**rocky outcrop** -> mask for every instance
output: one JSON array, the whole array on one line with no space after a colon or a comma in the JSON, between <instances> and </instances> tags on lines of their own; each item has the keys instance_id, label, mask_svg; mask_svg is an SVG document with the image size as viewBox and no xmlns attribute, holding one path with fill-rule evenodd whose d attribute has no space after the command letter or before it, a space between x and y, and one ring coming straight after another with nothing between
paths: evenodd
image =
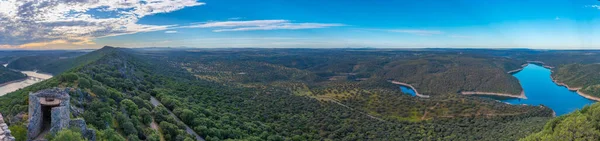
<instances>
[{"instance_id":1,"label":"rocky outcrop","mask_svg":"<svg viewBox=\"0 0 600 141\"><path fill-rule=\"evenodd\" d=\"M88 128L87 129L86 123L84 119L74 119L69 122L69 127L72 129L79 129L83 137L90 141L94 141L96 140L96 136L95 131Z\"/></svg>"},{"instance_id":2,"label":"rocky outcrop","mask_svg":"<svg viewBox=\"0 0 600 141\"><path fill-rule=\"evenodd\" d=\"M1 113L0 116L0 141L15 141L15 139L11 134L11 132L8 128L7 124L6 124L2 115Z\"/></svg>"}]
</instances>

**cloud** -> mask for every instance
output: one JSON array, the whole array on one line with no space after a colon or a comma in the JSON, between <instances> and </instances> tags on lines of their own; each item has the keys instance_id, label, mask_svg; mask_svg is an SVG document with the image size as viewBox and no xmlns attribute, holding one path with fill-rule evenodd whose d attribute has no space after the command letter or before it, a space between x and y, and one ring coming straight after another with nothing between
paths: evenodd
<instances>
[{"instance_id":1,"label":"cloud","mask_svg":"<svg viewBox=\"0 0 600 141\"><path fill-rule=\"evenodd\" d=\"M600 5L587 5L584 7L594 8L600 10Z\"/></svg>"},{"instance_id":2,"label":"cloud","mask_svg":"<svg viewBox=\"0 0 600 141\"><path fill-rule=\"evenodd\" d=\"M165 30L176 27L178 25L152 25L138 24L139 19L151 15L161 13L167 13L188 7L204 5L204 3L193 0L129 0L125 1L121 0L49 0L45 1L35 0L0 0L0 43L4 46L37 47L52 44L77 44L82 45L93 44L92 40L95 38L115 36L145 32ZM109 15L101 18L97 15Z\"/></svg>"},{"instance_id":3,"label":"cloud","mask_svg":"<svg viewBox=\"0 0 600 141\"><path fill-rule=\"evenodd\" d=\"M170 34L178 33L178 31L171 30L169 30L171 31L166 31L163 33Z\"/></svg>"},{"instance_id":4,"label":"cloud","mask_svg":"<svg viewBox=\"0 0 600 141\"><path fill-rule=\"evenodd\" d=\"M444 34L444 32L436 30L423 30L407 29L399 29L395 30L388 30L386 31L392 32L403 33L419 35L429 35Z\"/></svg>"},{"instance_id":5,"label":"cloud","mask_svg":"<svg viewBox=\"0 0 600 141\"><path fill-rule=\"evenodd\" d=\"M555 20L560 20L560 17L555 17Z\"/></svg>"},{"instance_id":6,"label":"cloud","mask_svg":"<svg viewBox=\"0 0 600 141\"><path fill-rule=\"evenodd\" d=\"M21 45L18 47L24 48L37 47L41 47L49 45L61 44L65 44L69 42L65 40L53 40L55 41L45 42L41 42L29 43Z\"/></svg>"},{"instance_id":7,"label":"cloud","mask_svg":"<svg viewBox=\"0 0 600 141\"><path fill-rule=\"evenodd\" d=\"M217 32L242 31L270 30L289 30L308 29L312 29L325 28L332 27L345 26L344 24L330 23L293 23L288 20L253 20L249 21L232 21L210 22L204 23L188 26L182 28L216 28L212 31Z\"/></svg>"},{"instance_id":8,"label":"cloud","mask_svg":"<svg viewBox=\"0 0 600 141\"><path fill-rule=\"evenodd\" d=\"M10 45L8 45L0 44L0 49L5 49L16 48Z\"/></svg>"}]
</instances>

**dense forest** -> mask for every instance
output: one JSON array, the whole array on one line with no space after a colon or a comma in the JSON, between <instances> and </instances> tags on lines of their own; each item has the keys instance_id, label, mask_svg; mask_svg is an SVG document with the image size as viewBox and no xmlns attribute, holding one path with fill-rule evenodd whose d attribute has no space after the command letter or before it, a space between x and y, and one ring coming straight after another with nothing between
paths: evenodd
<instances>
[{"instance_id":1,"label":"dense forest","mask_svg":"<svg viewBox=\"0 0 600 141\"><path fill-rule=\"evenodd\" d=\"M0 66L0 85L5 83L8 82L12 81L26 78L26 75L23 74L19 72L11 70L3 66Z\"/></svg>"},{"instance_id":2,"label":"dense forest","mask_svg":"<svg viewBox=\"0 0 600 141\"><path fill-rule=\"evenodd\" d=\"M567 84L570 88L580 88L580 91L586 94L592 95L593 96L600 97L600 73L598 72L600 69L600 64L568 64L566 65L562 65L557 68L553 74L553 78L560 82Z\"/></svg>"},{"instance_id":3,"label":"dense forest","mask_svg":"<svg viewBox=\"0 0 600 141\"><path fill-rule=\"evenodd\" d=\"M521 140L526 141L545 141L568 140L600 140L600 104L597 103L590 106L587 106L582 109L569 114L561 116L557 118L551 120L544 126L543 130L537 133L531 135Z\"/></svg>"},{"instance_id":4,"label":"dense forest","mask_svg":"<svg viewBox=\"0 0 600 141\"><path fill-rule=\"evenodd\" d=\"M487 98L459 95L459 91L481 91L517 94L522 90L517 80L506 72L520 68L530 58L526 57L545 53L526 50L426 50L312 49L129 49L107 47L90 53L50 61L46 63L30 65L43 72L58 74L53 78L9 94L0 98L0 113L4 114L14 134L20 139L24 136L27 113L27 93L39 90L56 87L69 89L74 110L72 118L84 118L88 125L97 131L98 140L195 140L195 136L186 132L186 125L205 140L421 140L516 140L548 128L547 121L555 121L552 110L542 105L510 105ZM418 91L432 97L428 98L414 97L403 93L398 87L386 80L402 81L414 85ZM78 136L77 130L68 130L47 138L53 140L63 139L68 135ZM11 57L12 62L27 57ZM153 98L163 104L152 103Z\"/></svg>"}]
</instances>

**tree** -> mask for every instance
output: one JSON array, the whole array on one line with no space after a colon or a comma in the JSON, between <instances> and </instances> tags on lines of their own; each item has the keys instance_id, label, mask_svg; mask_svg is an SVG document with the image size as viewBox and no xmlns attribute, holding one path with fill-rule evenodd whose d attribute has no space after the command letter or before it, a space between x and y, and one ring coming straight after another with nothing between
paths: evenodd
<instances>
[{"instance_id":1,"label":"tree","mask_svg":"<svg viewBox=\"0 0 600 141\"><path fill-rule=\"evenodd\" d=\"M132 122L128 121L126 122L122 125L123 127L123 131L128 135L137 135L137 133L138 133L136 128L135 127Z\"/></svg>"},{"instance_id":2,"label":"tree","mask_svg":"<svg viewBox=\"0 0 600 141\"><path fill-rule=\"evenodd\" d=\"M180 115L180 118L184 121L182 122L188 123L188 124L193 122L195 116L194 112L188 109L184 109L184 111L183 109Z\"/></svg>"},{"instance_id":3,"label":"tree","mask_svg":"<svg viewBox=\"0 0 600 141\"><path fill-rule=\"evenodd\" d=\"M68 130L63 130L59 131L56 135L51 141L85 141L82 136L81 133L72 131L67 129Z\"/></svg>"},{"instance_id":4,"label":"tree","mask_svg":"<svg viewBox=\"0 0 600 141\"><path fill-rule=\"evenodd\" d=\"M129 115L133 116L134 115L139 115L138 111L138 107L134 102L129 99L124 99L124 100L120 102L120 105L127 111Z\"/></svg>"},{"instance_id":5,"label":"tree","mask_svg":"<svg viewBox=\"0 0 600 141\"><path fill-rule=\"evenodd\" d=\"M90 88L91 84L89 80L84 78L79 78L79 81L78 79L79 84L78 86L82 88Z\"/></svg>"},{"instance_id":6,"label":"tree","mask_svg":"<svg viewBox=\"0 0 600 141\"><path fill-rule=\"evenodd\" d=\"M132 134L127 136L128 141L140 141L140 139L136 136L138 135L134 135Z\"/></svg>"},{"instance_id":7,"label":"tree","mask_svg":"<svg viewBox=\"0 0 600 141\"><path fill-rule=\"evenodd\" d=\"M80 78L76 75L78 74L72 73L65 73L61 75L60 74L59 80L62 82L74 82L74 81L79 79Z\"/></svg>"},{"instance_id":8,"label":"tree","mask_svg":"<svg viewBox=\"0 0 600 141\"><path fill-rule=\"evenodd\" d=\"M139 110L140 116L142 119L141 118L142 123L147 124L145 125L149 125L152 121L152 117L151 114L149 110L145 108L141 108L143 109Z\"/></svg>"},{"instance_id":9,"label":"tree","mask_svg":"<svg viewBox=\"0 0 600 141\"><path fill-rule=\"evenodd\" d=\"M126 141L126 139L121 136L120 135L120 134L116 132L116 131L111 128L104 130L99 134L99 141Z\"/></svg>"},{"instance_id":10,"label":"tree","mask_svg":"<svg viewBox=\"0 0 600 141\"><path fill-rule=\"evenodd\" d=\"M9 129L14 137L15 137L17 141L25 141L27 137L27 128L26 130L25 126L19 125L11 125L13 126L9 126Z\"/></svg>"}]
</instances>

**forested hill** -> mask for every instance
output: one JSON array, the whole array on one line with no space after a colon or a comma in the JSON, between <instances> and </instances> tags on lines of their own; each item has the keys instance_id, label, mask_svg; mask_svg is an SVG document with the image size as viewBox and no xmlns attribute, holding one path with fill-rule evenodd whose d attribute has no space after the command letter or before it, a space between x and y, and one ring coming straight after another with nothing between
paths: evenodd
<instances>
[{"instance_id":1,"label":"forested hill","mask_svg":"<svg viewBox=\"0 0 600 141\"><path fill-rule=\"evenodd\" d=\"M295 56L277 54L271 57L269 50L243 52L217 51L175 51L153 52L107 47L76 58L69 69L53 78L9 94L0 98L0 112L5 115L15 136L23 135L27 114L27 93L52 87L71 88L71 104L74 109L73 118L84 118L89 126L96 127L99 140L157 140L162 139L179 141L195 139L184 131L186 125L206 140L357 140L515 140L542 129L543 124L552 116L552 110L543 106L510 105L487 99L445 93L429 99L421 99L403 94L393 85L381 80L378 73L393 55L413 59L417 57L405 52L396 52L384 57L378 57L381 53L334 51L326 51L332 53L341 53L360 58L359 64L345 62L306 54L322 54L324 51L306 50L277 52L284 54L304 52L305 59L292 62L277 61L279 57L291 59ZM154 107L150 100L153 96L165 105ZM504 63L493 64L492 69L503 69ZM376 78L365 81L355 81L355 77L364 78ZM344 75L346 79L322 79ZM168 111L173 112L181 121L171 116ZM278 77L269 78L270 73ZM150 125L157 125L158 130Z\"/></svg>"},{"instance_id":2,"label":"forested hill","mask_svg":"<svg viewBox=\"0 0 600 141\"><path fill-rule=\"evenodd\" d=\"M597 103L590 106L587 106L582 109L569 114L561 116L551 120L544 126L543 130L537 133L531 135L521 140L526 141L547 141L582 140L590 141L595 140L600 140L600 104Z\"/></svg>"},{"instance_id":3,"label":"forested hill","mask_svg":"<svg viewBox=\"0 0 600 141\"><path fill-rule=\"evenodd\" d=\"M84 64L98 57L94 54L100 55L100 53L89 53L91 55L81 56L88 53L81 51L47 51L51 53L37 52L31 52L30 55L18 55L12 59L7 67L12 69L21 70L25 70L29 71L36 70L40 72L48 73L56 75L69 69L77 65Z\"/></svg>"},{"instance_id":4,"label":"forested hill","mask_svg":"<svg viewBox=\"0 0 600 141\"><path fill-rule=\"evenodd\" d=\"M81 64L73 64L74 68L48 80L0 97L0 112L4 114L10 124L11 131L20 140L25 139L27 106L26 95L31 92L54 87L71 88L71 103L74 107L73 118L84 118L89 126L95 127L98 132L97 140L147 140L156 141L162 138L169 140L193 140L192 136L186 134L183 124L172 117L164 106L153 107L149 100L151 91L148 87L154 84L151 75L143 71L148 70L141 61L117 48L106 47L80 57ZM155 129L151 128L150 124L155 124L161 128L162 134Z\"/></svg>"},{"instance_id":5,"label":"forested hill","mask_svg":"<svg viewBox=\"0 0 600 141\"><path fill-rule=\"evenodd\" d=\"M552 75L554 79L555 79L559 82L567 84L569 87L574 88L580 89L580 91L586 94L591 95L596 97L600 97L600 73L598 72L600 69L600 64L568 64L566 65L562 65L555 69L555 71Z\"/></svg>"},{"instance_id":6,"label":"forested hill","mask_svg":"<svg viewBox=\"0 0 600 141\"><path fill-rule=\"evenodd\" d=\"M0 66L0 84L1 84L12 81L26 78L26 75L23 74L19 72L15 71L13 71L3 66Z\"/></svg>"}]
</instances>

